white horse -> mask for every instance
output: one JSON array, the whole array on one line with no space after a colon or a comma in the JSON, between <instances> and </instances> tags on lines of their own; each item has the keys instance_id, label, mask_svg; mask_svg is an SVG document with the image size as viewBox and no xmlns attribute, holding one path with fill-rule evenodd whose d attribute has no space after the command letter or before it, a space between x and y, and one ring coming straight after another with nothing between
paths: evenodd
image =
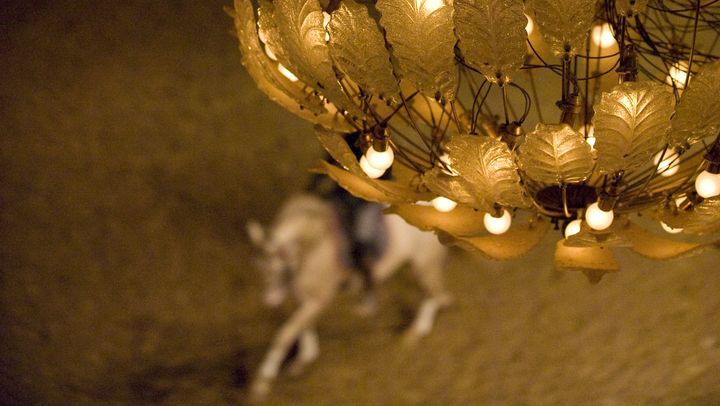
<instances>
[{"instance_id":1,"label":"white horse","mask_svg":"<svg viewBox=\"0 0 720 406\"><path fill-rule=\"evenodd\" d=\"M332 301L343 283L352 275L344 258L349 238L342 230L335 210L331 204L313 195L297 195L286 202L267 233L260 224L251 220L247 226L250 239L263 252L257 263L266 279L265 303L275 307L283 302L289 291L294 297L299 307L280 329L264 359L252 387L254 396L262 396L266 394L292 344L299 339L298 355L290 369L291 373L297 373L319 356L318 338L314 328L317 318ZM408 261L426 295L406 336L411 342L431 332L437 311L450 303L451 298L445 291L442 272L447 254L447 248L440 244L435 235L414 228L395 215L382 216L387 234L387 244L380 258L368 264L374 286L386 279Z\"/></svg>"}]
</instances>

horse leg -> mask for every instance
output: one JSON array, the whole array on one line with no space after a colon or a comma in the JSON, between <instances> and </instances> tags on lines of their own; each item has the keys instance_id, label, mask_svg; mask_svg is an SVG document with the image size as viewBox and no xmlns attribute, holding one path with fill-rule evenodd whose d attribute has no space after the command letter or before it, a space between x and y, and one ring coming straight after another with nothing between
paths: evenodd
<instances>
[{"instance_id":1,"label":"horse leg","mask_svg":"<svg viewBox=\"0 0 720 406\"><path fill-rule=\"evenodd\" d=\"M431 332L434 322L438 310L449 305L452 299L445 289L443 275L443 266L445 262L445 250L439 250L433 254L412 259L412 265L413 271L419 283L428 296L423 301L420 306L414 321L408 332L408 334L417 338L425 336Z\"/></svg>"},{"instance_id":2,"label":"horse leg","mask_svg":"<svg viewBox=\"0 0 720 406\"><path fill-rule=\"evenodd\" d=\"M300 335L304 331L315 322L316 318L324 307L324 304L316 302L306 302L299 308L281 328L275 337L272 345L265 357L260 368L259 373L254 382L252 388L253 394L258 397L266 395L269 391L271 383L276 377L280 367L291 346Z\"/></svg>"},{"instance_id":3,"label":"horse leg","mask_svg":"<svg viewBox=\"0 0 720 406\"><path fill-rule=\"evenodd\" d=\"M309 327L302 332L299 342L299 351L297 357L293 362L289 369L290 375L296 376L302 373L306 366L317 359L319 355L319 348L317 332L313 327Z\"/></svg>"}]
</instances>

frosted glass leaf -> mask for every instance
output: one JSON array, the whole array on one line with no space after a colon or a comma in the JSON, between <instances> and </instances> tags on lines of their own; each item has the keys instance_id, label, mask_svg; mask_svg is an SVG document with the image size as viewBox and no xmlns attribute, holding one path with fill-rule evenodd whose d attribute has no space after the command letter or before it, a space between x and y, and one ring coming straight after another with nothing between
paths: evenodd
<instances>
[{"instance_id":1,"label":"frosted glass leaf","mask_svg":"<svg viewBox=\"0 0 720 406\"><path fill-rule=\"evenodd\" d=\"M506 206L519 207L526 207L527 203L523 194L517 169L513 156L506 144L489 137L462 134L453 137L446 145L446 150L453 163L453 167L465 181L473 185L480 199Z\"/></svg>"},{"instance_id":2,"label":"frosted glass leaf","mask_svg":"<svg viewBox=\"0 0 720 406\"><path fill-rule=\"evenodd\" d=\"M600 102L594 106L595 113L593 122L596 141L595 146L598 156L598 168L601 173L610 173L622 170L636 169L647 164L664 143L664 138L670 122L674 99L670 91L662 84L650 82L626 82L614 87L611 92L603 92Z\"/></svg>"},{"instance_id":3,"label":"frosted glass leaf","mask_svg":"<svg viewBox=\"0 0 720 406\"><path fill-rule=\"evenodd\" d=\"M512 259L524 255L534 248L543 238L549 228L549 222L543 219L535 218L516 220L508 231L501 235L491 235L484 229L482 217L484 213L460 206L448 213L441 213L431 207L414 205L397 205L387 209L385 213L393 213L399 215L408 223L422 230L433 231L439 234L441 241L457 246L470 251L477 251L490 258L500 260Z\"/></svg>"},{"instance_id":4,"label":"frosted glass leaf","mask_svg":"<svg viewBox=\"0 0 720 406\"><path fill-rule=\"evenodd\" d=\"M341 133L340 133L317 126L315 128L315 132L321 144L330 155L336 161L346 169L354 173L361 173L363 172L354 153L352 151Z\"/></svg>"},{"instance_id":5,"label":"frosted glass leaf","mask_svg":"<svg viewBox=\"0 0 720 406\"><path fill-rule=\"evenodd\" d=\"M615 4L617 10L620 15L629 16L634 16L645 11L646 7L647 9L648 0L616 0Z\"/></svg>"},{"instance_id":6,"label":"frosted glass leaf","mask_svg":"<svg viewBox=\"0 0 720 406\"><path fill-rule=\"evenodd\" d=\"M561 56L566 52L573 56L585 47L587 36L593 20L595 11L595 0L533 0L533 8L536 22L545 40L550 46L555 55Z\"/></svg>"},{"instance_id":7,"label":"frosted glass leaf","mask_svg":"<svg viewBox=\"0 0 720 406\"><path fill-rule=\"evenodd\" d=\"M609 248L595 247L568 247L563 244L563 240L559 240L556 244L556 249L554 257L555 267L561 270L581 271L587 276L591 283L598 283L606 272L618 272L620 269L614 254Z\"/></svg>"},{"instance_id":8,"label":"frosted glass leaf","mask_svg":"<svg viewBox=\"0 0 720 406\"><path fill-rule=\"evenodd\" d=\"M273 0L274 10L272 16L280 37L278 41L281 45L273 45L282 49L278 57L281 63L292 72L301 80L321 93L335 105L349 112L352 116L359 117L364 116L362 112L343 90L335 75L325 39L326 32L323 26L323 14L318 0Z\"/></svg>"},{"instance_id":9,"label":"frosted glass leaf","mask_svg":"<svg viewBox=\"0 0 720 406\"><path fill-rule=\"evenodd\" d=\"M441 230L455 236L472 236L480 234L487 234L483 224L483 219L484 213L464 206L457 206L453 211L444 213L436 210L430 206L424 206L412 204L398 204L386 209L386 213L390 213L399 215L408 223L424 231L434 231Z\"/></svg>"},{"instance_id":10,"label":"frosted glass leaf","mask_svg":"<svg viewBox=\"0 0 720 406\"><path fill-rule=\"evenodd\" d=\"M478 251L491 259L502 260L508 260L520 257L525 255L538 245L546 234L549 227L549 222L543 219L538 219L530 223L514 224L506 233L499 235L490 235L470 237L455 237L456 241L455 245L468 250Z\"/></svg>"},{"instance_id":11,"label":"frosted glass leaf","mask_svg":"<svg viewBox=\"0 0 720 406\"><path fill-rule=\"evenodd\" d=\"M392 53L397 63L397 71L403 78L408 80L427 96L435 97L436 93L449 101L454 99L457 85L458 75L454 51L456 40L453 32L452 15L454 9L443 0L378 0L376 6L381 14L380 23L386 31L386 38L392 47Z\"/></svg>"},{"instance_id":12,"label":"frosted glass leaf","mask_svg":"<svg viewBox=\"0 0 720 406\"><path fill-rule=\"evenodd\" d=\"M473 191L473 185L464 180L463 178L444 174L440 168L435 168L430 171L424 173L422 179L425 186L436 195L445 197L465 205L485 211L492 210L493 203L483 200L477 193Z\"/></svg>"},{"instance_id":13,"label":"frosted glass leaf","mask_svg":"<svg viewBox=\"0 0 720 406\"><path fill-rule=\"evenodd\" d=\"M355 196L365 200L379 203L394 204L410 203L418 201L431 199L433 196L428 193L419 192L412 188L394 181L370 179L365 175L352 172L323 161L318 167L310 170L315 173L326 174L336 182L343 188Z\"/></svg>"},{"instance_id":14,"label":"frosted glass leaf","mask_svg":"<svg viewBox=\"0 0 720 406\"><path fill-rule=\"evenodd\" d=\"M458 46L468 64L480 70L487 79L493 83L509 81L511 76L518 71L524 62L527 51L527 33L525 29L527 19L524 14L524 8L522 0L455 0L454 5L455 11L454 15L455 31L459 40Z\"/></svg>"},{"instance_id":15,"label":"frosted glass leaf","mask_svg":"<svg viewBox=\"0 0 720 406\"><path fill-rule=\"evenodd\" d=\"M394 102L399 91L397 80L393 73L389 54L385 46L385 41L374 19L369 16L366 6L359 4L354 1L350 0L341 2L339 8L332 13L332 18L328 26L328 30L330 34L330 51L333 58L338 67L363 89L384 99Z\"/></svg>"},{"instance_id":16,"label":"frosted glass leaf","mask_svg":"<svg viewBox=\"0 0 720 406\"><path fill-rule=\"evenodd\" d=\"M632 244L632 250L639 254L649 258L666 260L687 254L699 252L701 248L707 246L702 244L675 241L661 237L653 233L649 232L634 224L630 223L623 231L624 235L629 239Z\"/></svg>"},{"instance_id":17,"label":"frosted glass leaf","mask_svg":"<svg viewBox=\"0 0 720 406\"><path fill-rule=\"evenodd\" d=\"M260 90L272 100L291 112L308 121L339 130L348 130L352 129L342 116L329 113L324 107L322 101L315 95L305 92L301 86L290 81L277 70L277 63L268 58L264 52L257 35L255 19L251 0L235 0L235 24L243 65Z\"/></svg>"},{"instance_id":18,"label":"frosted glass leaf","mask_svg":"<svg viewBox=\"0 0 720 406\"><path fill-rule=\"evenodd\" d=\"M669 209L661 212L661 220L671 227L679 228L683 228L685 234L705 234L720 231L720 196L715 198L705 199L690 210L675 214Z\"/></svg>"},{"instance_id":19,"label":"frosted glass leaf","mask_svg":"<svg viewBox=\"0 0 720 406\"><path fill-rule=\"evenodd\" d=\"M712 63L705 64L699 73L690 80L687 88L682 95L671 123L672 127L669 137L669 144L676 146L691 145L708 136L716 136L720 131L720 60Z\"/></svg>"},{"instance_id":20,"label":"frosted glass leaf","mask_svg":"<svg viewBox=\"0 0 720 406\"><path fill-rule=\"evenodd\" d=\"M617 219L608 229L600 231L594 230L589 227L585 221L582 224L580 232L564 240L564 245L568 247L629 247L633 244L625 236L623 232L626 222Z\"/></svg>"},{"instance_id":21,"label":"frosted glass leaf","mask_svg":"<svg viewBox=\"0 0 720 406\"><path fill-rule=\"evenodd\" d=\"M518 149L518 163L520 167L531 179L540 182L561 184L562 183L583 182L592 172L593 164L590 146L585 141L584 136L567 125L563 124L555 125L546 125L541 123L536 126L535 130L527 135L523 144Z\"/></svg>"}]
</instances>

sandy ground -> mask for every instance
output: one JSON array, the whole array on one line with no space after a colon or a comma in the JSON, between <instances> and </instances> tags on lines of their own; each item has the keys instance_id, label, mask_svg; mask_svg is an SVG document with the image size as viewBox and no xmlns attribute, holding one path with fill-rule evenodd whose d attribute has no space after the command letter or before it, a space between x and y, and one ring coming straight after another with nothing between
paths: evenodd
<instances>
[{"instance_id":1,"label":"sandy ground","mask_svg":"<svg viewBox=\"0 0 720 406\"><path fill-rule=\"evenodd\" d=\"M260 95L242 69L222 1L101 2L71 1L5 2L0 13L0 208L0 318L0 400L5 404L123 404L214 405L246 403L248 385L273 334L291 310L269 311L260 305L261 283L250 263L250 251L241 227L249 217L267 221L285 196L303 187L305 170L320 154L309 127ZM713 249L692 258L659 263L622 252L623 271L592 287L581 274L555 272L552 267L553 236L522 260L499 263L454 250L446 274L457 303L440 316L435 332L414 349L401 346L400 338L421 296L407 270L382 288L383 308L375 318L359 319L351 310L357 299L346 292L320 322L321 358L300 378L281 376L267 404L604 404L720 404L720 251Z\"/></svg>"}]
</instances>

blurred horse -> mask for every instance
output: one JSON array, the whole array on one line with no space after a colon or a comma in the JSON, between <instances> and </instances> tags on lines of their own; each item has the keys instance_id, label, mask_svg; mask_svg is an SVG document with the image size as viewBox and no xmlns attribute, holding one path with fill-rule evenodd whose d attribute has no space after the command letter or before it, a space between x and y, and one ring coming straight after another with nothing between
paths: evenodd
<instances>
[{"instance_id":1,"label":"blurred horse","mask_svg":"<svg viewBox=\"0 0 720 406\"><path fill-rule=\"evenodd\" d=\"M299 307L280 329L262 363L252 388L254 395L261 396L267 393L292 345L298 340L299 351L290 368L290 373L298 373L319 355L318 339L315 330L315 322L324 309L331 303L344 283L350 279L352 262L347 259L351 236L341 224L337 209L329 202L311 194L293 196L283 206L267 232L258 222L251 221L246 225L252 243L262 251L256 265L263 271L267 287L263 299L268 306L279 306L290 293L296 301ZM406 334L406 339L413 342L431 331L437 311L451 301L444 288L442 271L446 260L447 250L432 233L421 231L409 225L397 215L378 215L385 232L385 246L381 253L367 263L373 285L386 279L404 264L409 262L420 285L427 294ZM376 204L366 204L360 210L353 230L361 235L371 233L379 228L370 225L374 212L380 214L383 207Z\"/></svg>"}]
</instances>

